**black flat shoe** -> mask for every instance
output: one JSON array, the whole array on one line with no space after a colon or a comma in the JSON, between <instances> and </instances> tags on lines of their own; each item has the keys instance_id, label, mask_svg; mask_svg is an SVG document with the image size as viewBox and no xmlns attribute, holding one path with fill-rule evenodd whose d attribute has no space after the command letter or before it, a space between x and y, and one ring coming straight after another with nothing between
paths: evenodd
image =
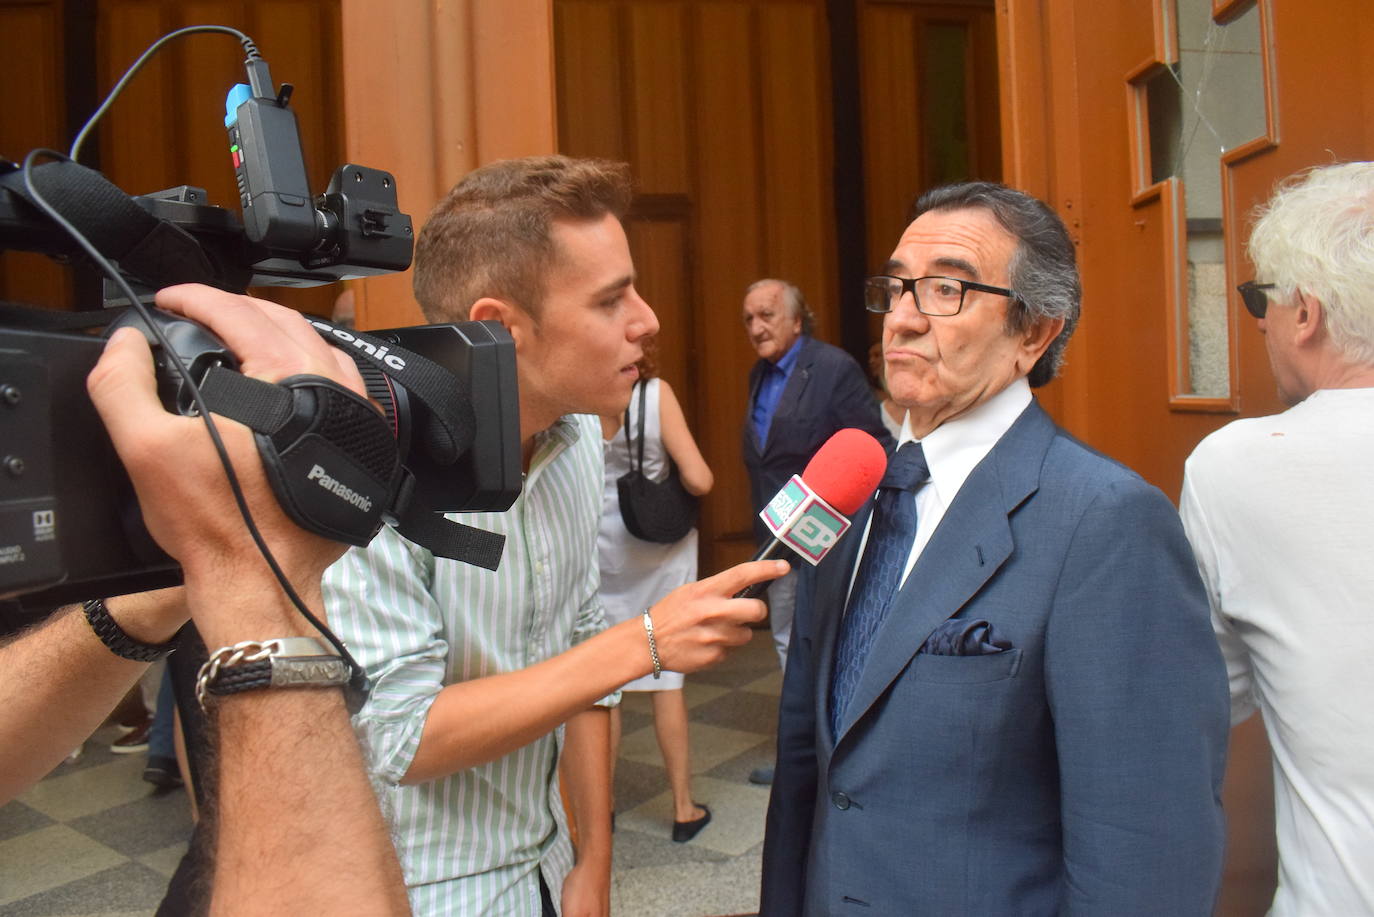
<instances>
[{"instance_id":1,"label":"black flat shoe","mask_svg":"<svg viewBox=\"0 0 1374 917\"><path fill-rule=\"evenodd\" d=\"M696 804L705 812L700 818L690 821L683 822L675 821L673 826L672 841L679 843L684 843L691 840L710 822L712 817L709 807L701 804Z\"/></svg>"}]
</instances>

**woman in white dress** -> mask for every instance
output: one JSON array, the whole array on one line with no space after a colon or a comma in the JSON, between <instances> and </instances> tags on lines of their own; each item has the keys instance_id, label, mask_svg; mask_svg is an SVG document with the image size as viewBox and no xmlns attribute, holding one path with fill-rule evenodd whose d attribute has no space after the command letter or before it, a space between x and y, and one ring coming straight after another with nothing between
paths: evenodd
<instances>
[{"instance_id":1,"label":"woman in white dress","mask_svg":"<svg viewBox=\"0 0 1374 917\"><path fill-rule=\"evenodd\" d=\"M623 525L616 480L631 469L629 441L624 430L626 414L601 417L605 450L605 499L598 541L601 576L601 594L609 626L636 617L674 588L697 579L697 533L695 529L673 544L651 543L632 536ZM686 491L702 496L713 487L713 476L687 426L681 406L667 382L653 377L652 359L647 355L638 365L643 382L635 386L628 414L630 420L629 439L638 438L639 399L644 398L644 474L659 481L668 474L667 457L672 457ZM687 711L682 689L683 675L665 670L658 681L648 675L624 686L623 691L651 691L655 730L673 796L674 820L673 841L684 842L695 836L711 820L709 809L694 802L691 793ZM620 710L611 710L612 779L621 737Z\"/></svg>"}]
</instances>

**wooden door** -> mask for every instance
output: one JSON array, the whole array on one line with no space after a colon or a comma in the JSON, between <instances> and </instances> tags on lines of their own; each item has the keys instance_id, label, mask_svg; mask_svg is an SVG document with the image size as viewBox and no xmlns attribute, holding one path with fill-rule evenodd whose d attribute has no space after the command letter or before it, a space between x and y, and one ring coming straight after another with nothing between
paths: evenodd
<instances>
[{"instance_id":1,"label":"wooden door","mask_svg":"<svg viewBox=\"0 0 1374 917\"><path fill-rule=\"evenodd\" d=\"M748 557L753 550L749 493L739 446L749 368L755 360L739 319L746 285L763 276L784 277L798 284L818 311L820 337L835 341L838 322L834 238L828 30L822 0L718 0L711 2L644 0L558 0L554 3L559 150L572 155L601 156L630 162L638 198L627 224L642 293L660 315L660 371L680 394L690 425L716 477L716 488L705 502L701 527L703 575Z\"/></svg>"},{"instance_id":2,"label":"wooden door","mask_svg":"<svg viewBox=\"0 0 1374 917\"><path fill-rule=\"evenodd\" d=\"M857 55L862 76L863 155L869 267L884 263L906 224L910 204L923 192L938 185L965 180L1001 180L1001 157L995 15L992 0L932 3L915 0L865 0L860 4Z\"/></svg>"},{"instance_id":3,"label":"wooden door","mask_svg":"<svg viewBox=\"0 0 1374 917\"><path fill-rule=\"evenodd\" d=\"M1068 350L1065 373L1046 399L1059 422L1177 498L1184 459L1204 435L1237 417L1280 410L1260 335L1232 289L1253 274L1243 255L1248 214L1280 178L1308 165L1374 156L1374 67L1363 54L1334 52L1333 45L1366 48L1374 28L1365 0L1328 0L1315 4L1276 3L1269 0L1014 0L999 7L1005 170L1009 181L1051 201L1068 223L1078 246L1084 286L1083 322ZM1264 914L1275 882L1270 762L1257 718L1233 736L1225 797L1230 841L1220 914ZM1207 82L1229 78L1213 98Z\"/></svg>"}]
</instances>

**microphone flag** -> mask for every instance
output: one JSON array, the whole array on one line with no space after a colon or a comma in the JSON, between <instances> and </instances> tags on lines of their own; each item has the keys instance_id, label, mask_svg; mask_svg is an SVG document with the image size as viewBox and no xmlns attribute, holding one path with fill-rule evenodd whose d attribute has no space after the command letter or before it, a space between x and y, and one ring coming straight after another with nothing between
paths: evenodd
<instances>
[{"instance_id":1,"label":"microphone flag","mask_svg":"<svg viewBox=\"0 0 1374 917\"><path fill-rule=\"evenodd\" d=\"M775 540L787 545L797 554L814 566L824 557L850 525L849 520L808 486L800 475L794 475L759 514Z\"/></svg>"}]
</instances>

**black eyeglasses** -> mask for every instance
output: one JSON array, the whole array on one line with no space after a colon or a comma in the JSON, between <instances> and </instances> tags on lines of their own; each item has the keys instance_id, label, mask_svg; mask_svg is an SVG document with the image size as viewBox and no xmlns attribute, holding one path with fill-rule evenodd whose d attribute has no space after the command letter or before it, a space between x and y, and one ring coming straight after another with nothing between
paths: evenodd
<instances>
[{"instance_id":1,"label":"black eyeglasses","mask_svg":"<svg viewBox=\"0 0 1374 917\"><path fill-rule=\"evenodd\" d=\"M1263 291L1277 287L1275 283L1258 283L1252 280L1238 285L1236 289L1240 294L1244 305L1248 312L1256 319L1264 319L1266 314L1268 303L1268 295Z\"/></svg>"},{"instance_id":2,"label":"black eyeglasses","mask_svg":"<svg viewBox=\"0 0 1374 917\"><path fill-rule=\"evenodd\" d=\"M934 316L953 316L961 311L966 290L974 290L1014 298L1018 296L1013 290L972 281L940 276L929 276L911 279L879 274L865 280L865 304L868 311L876 313L890 313L902 296L908 292L912 293L917 310L924 314Z\"/></svg>"}]
</instances>

